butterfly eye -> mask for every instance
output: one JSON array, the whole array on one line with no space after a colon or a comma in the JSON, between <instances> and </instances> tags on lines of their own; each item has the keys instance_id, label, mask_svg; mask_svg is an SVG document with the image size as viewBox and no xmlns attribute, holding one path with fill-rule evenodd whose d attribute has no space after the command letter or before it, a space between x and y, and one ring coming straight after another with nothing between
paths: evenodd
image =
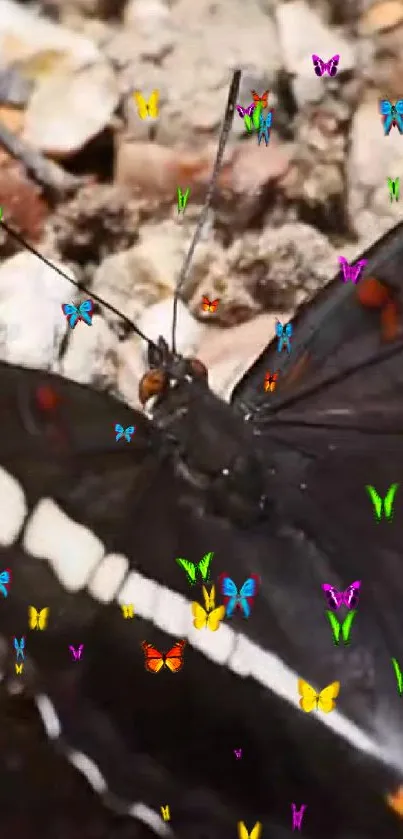
<instances>
[{"instance_id":1,"label":"butterfly eye","mask_svg":"<svg viewBox=\"0 0 403 839\"><path fill-rule=\"evenodd\" d=\"M189 359L189 363L192 371L198 378L202 378L207 380L208 376L208 371L205 365L197 358Z\"/></svg>"},{"instance_id":2,"label":"butterfly eye","mask_svg":"<svg viewBox=\"0 0 403 839\"><path fill-rule=\"evenodd\" d=\"M166 372L160 369L152 370L144 374L139 384L139 398L142 405L145 405L148 400L153 396L157 396L163 393L168 383L168 378Z\"/></svg>"}]
</instances>

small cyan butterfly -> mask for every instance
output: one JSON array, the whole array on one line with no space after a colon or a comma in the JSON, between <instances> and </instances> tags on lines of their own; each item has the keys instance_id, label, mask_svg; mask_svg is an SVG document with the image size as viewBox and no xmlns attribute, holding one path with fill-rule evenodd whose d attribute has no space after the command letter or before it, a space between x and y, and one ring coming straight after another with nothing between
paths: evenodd
<instances>
[{"instance_id":1,"label":"small cyan butterfly","mask_svg":"<svg viewBox=\"0 0 403 839\"><path fill-rule=\"evenodd\" d=\"M117 441L123 438L125 438L128 443L131 442L132 436L136 429L136 426L128 426L125 430L121 424L115 424L116 440Z\"/></svg>"},{"instance_id":2,"label":"small cyan butterfly","mask_svg":"<svg viewBox=\"0 0 403 839\"><path fill-rule=\"evenodd\" d=\"M76 325L80 320L90 326L92 325L92 317L94 306L93 302L90 298L81 303L78 307L72 304L62 304L62 310L68 321L70 328L74 329Z\"/></svg>"}]
</instances>

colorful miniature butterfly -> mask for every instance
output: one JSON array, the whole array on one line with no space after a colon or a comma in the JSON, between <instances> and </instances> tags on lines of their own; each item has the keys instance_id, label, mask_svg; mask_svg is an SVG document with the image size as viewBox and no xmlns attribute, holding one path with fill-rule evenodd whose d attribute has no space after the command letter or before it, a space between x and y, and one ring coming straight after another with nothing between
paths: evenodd
<instances>
[{"instance_id":1,"label":"colorful miniature butterfly","mask_svg":"<svg viewBox=\"0 0 403 839\"><path fill-rule=\"evenodd\" d=\"M250 833L248 831L243 821L239 821L237 825L238 829L238 835L239 839L260 839L261 834L262 830L262 826L260 822L256 822L253 828Z\"/></svg>"},{"instance_id":2,"label":"colorful miniature butterfly","mask_svg":"<svg viewBox=\"0 0 403 839\"><path fill-rule=\"evenodd\" d=\"M212 313L216 312L220 299L218 298L212 301L206 296L203 296L202 301L202 307L203 311L206 311Z\"/></svg>"},{"instance_id":3,"label":"colorful miniature butterfly","mask_svg":"<svg viewBox=\"0 0 403 839\"><path fill-rule=\"evenodd\" d=\"M81 654L84 648L84 644L80 644L80 646L76 650L73 645L69 645L69 650L72 652L74 660L82 659L81 658Z\"/></svg>"},{"instance_id":4,"label":"colorful miniature butterfly","mask_svg":"<svg viewBox=\"0 0 403 839\"><path fill-rule=\"evenodd\" d=\"M260 578L256 575L252 575L247 579L239 590L231 578L226 573L222 573L219 578L220 591L223 597L227 617L232 617L234 610L238 609L243 613L243 617L247 619L251 613L251 607L253 604L253 600L257 593L260 583Z\"/></svg>"},{"instance_id":5,"label":"colorful miniature butterfly","mask_svg":"<svg viewBox=\"0 0 403 839\"><path fill-rule=\"evenodd\" d=\"M11 569L6 569L0 573L0 590L5 598L8 596L8 587L11 582Z\"/></svg>"},{"instance_id":6,"label":"colorful miniature butterfly","mask_svg":"<svg viewBox=\"0 0 403 839\"><path fill-rule=\"evenodd\" d=\"M129 444L131 442L131 438L136 429L136 426L128 426L125 430L121 424L115 424L116 442L124 437Z\"/></svg>"},{"instance_id":7,"label":"colorful miniature butterfly","mask_svg":"<svg viewBox=\"0 0 403 839\"><path fill-rule=\"evenodd\" d=\"M299 704L303 711L308 713L317 708L325 713L331 712L335 707L335 700L339 694L340 688L340 682L337 681L330 684L321 691L317 693L312 686L300 678L298 681L298 689L300 697Z\"/></svg>"},{"instance_id":8,"label":"colorful miniature butterfly","mask_svg":"<svg viewBox=\"0 0 403 839\"><path fill-rule=\"evenodd\" d=\"M182 667L184 662L182 653L186 644L186 640L180 640L165 654L161 653L153 646L145 641L141 645L145 655L145 668L150 672L157 673L165 666L173 673L178 672Z\"/></svg>"},{"instance_id":9,"label":"colorful miniature butterfly","mask_svg":"<svg viewBox=\"0 0 403 839\"><path fill-rule=\"evenodd\" d=\"M358 261L355 265L350 265L346 259L342 255L337 259L341 265L343 274L341 278L344 282L351 281L355 284L357 283L361 273L363 269L367 263L367 260L363 259Z\"/></svg>"},{"instance_id":10,"label":"colorful miniature butterfly","mask_svg":"<svg viewBox=\"0 0 403 839\"><path fill-rule=\"evenodd\" d=\"M324 590L327 603L330 609L337 610L343 605L350 609L354 609L357 607L359 600L359 590L361 586L361 581L355 581L347 587L345 591L340 591L329 584L322 584L322 589Z\"/></svg>"},{"instance_id":11,"label":"colorful miniature butterfly","mask_svg":"<svg viewBox=\"0 0 403 839\"><path fill-rule=\"evenodd\" d=\"M92 317L94 306L93 302L90 298L81 303L78 307L72 304L62 304L62 310L68 321L70 328L74 329L76 325L80 320L90 326L92 325Z\"/></svg>"},{"instance_id":12,"label":"colorful miniature butterfly","mask_svg":"<svg viewBox=\"0 0 403 839\"><path fill-rule=\"evenodd\" d=\"M161 814L163 818L164 821L166 821L170 820L170 808L168 804L164 807L165 806L161 806Z\"/></svg>"},{"instance_id":13,"label":"colorful miniature butterfly","mask_svg":"<svg viewBox=\"0 0 403 839\"><path fill-rule=\"evenodd\" d=\"M34 606L28 606L29 625L30 629L37 629L42 630L46 629L49 612L48 606L39 611L38 612Z\"/></svg>"},{"instance_id":14,"label":"colorful miniature butterfly","mask_svg":"<svg viewBox=\"0 0 403 839\"><path fill-rule=\"evenodd\" d=\"M16 649L16 654L17 660L21 657L23 661L25 657L24 653L25 645L25 636L22 636L18 642L18 639L14 636L13 640L15 651Z\"/></svg>"},{"instance_id":15,"label":"colorful miniature butterfly","mask_svg":"<svg viewBox=\"0 0 403 839\"><path fill-rule=\"evenodd\" d=\"M272 122L273 111L270 111L265 118L261 112L258 133L258 144L260 145L261 140L264 139L267 147L270 139L270 129Z\"/></svg>"},{"instance_id":16,"label":"colorful miniature butterfly","mask_svg":"<svg viewBox=\"0 0 403 839\"><path fill-rule=\"evenodd\" d=\"M193 624L196 629L208 628L212 631L217 631L225 615L226 610L224 606L215 607L215 586L213 586L209 594L203 585L202 590L205 603L205 609L199 603L195 602L192 603L192 613L195 619Z\"/></svg>"},{"instance_id":17,"label":"colorful miniature butterfly","mask_svg":"<svg viewBox=\"0 0 403 839\"><path fill-rule=\"evenodd\" d=\"M176 558L176 562L183 568L187 575L189 583L195 584L196 580L196 572L198 570L204 582L208 582L209 578L211 562L215 552L209 552L205 554L197 565L183 558Z\"/></svg>"},{"instance_id":18,"label":"colorful miniature butterfly","mask_svg":"<svg viewBox=\"0 0 403 839\"><path fill-rule=\"evenodd\" d=\"M22 674L24 665L23 664L17 665L19 664L15 663L15 670L16 674Z\"/></svg>"},{"instance_id":19,"label":"colorful miniature butterfly","mask_svg":"<svg viewBox=\"0 0 403 839\"><path fill-rule=\"evenodd\" d=\"M317 76L320 77L326 72L327 72L329 76L334 77L337 73L340 56L339 54L334 55L328 62L324 62L320 57L315 54L312 54L312 59L314 66L314 71Z\"/></svg>"},{"instance_id":20,"label":"colorful miniature butterfly","mask_svg":"<svg viewBox=\"0 0 403 839\"><path fill-rule=\"evenodd\" d=\"M241 759L242 755L242 749L235 749L233 750L236 757L236 759Z\"/></svg>"},{"instance_id":21,"label":"colorful miniature butterfly","mask_svg":"<svg viewBox=\"0 0 403 839\"><path fill-rule=\"evenodd\" d=\"M270 89L267 89L261 96L254 90L250 91L253 97L254 103L256 106L259 102L260 103L262 108L264 109L268 107L268 96L270 92Z\"/></svg>"},{"instance_id":22,"label":"colorful miniature butterfly","mask_svg":"<svg viewBox=\"0 0 403 839\"><path fill-rule=\"evenodd\" d=\"M157 118L159 114L158 106L159 102L159 90L153 90L148 101L148 103L140 92L135 90L133 95L136 102L139 116L143 120L149 117L152 118Z\"/></svg>"},{"instance_id":23,"label":"colorful miniature butterfly","mask_svg":"<svg viewBox=\"0 0 403 839\"><path fill-rule=\"evenodd\" d=\"M241 107L243 106L237 105L236 108L240 117L243 118L247 115L251 117L256 104L252 103L246 108Z\"/></svg>"},{"instance_id":24,"label":"colorful miniature butterfly","mask_svg":"<svg viewBox=\"0 0 403 839\"><path fill-rule=\"evenodd\" d=\"M267 372L265 376L264 384L264 388L265 392L271 391L275 390L278 377L278 374L276 373L271 374L270 372Z\"/></svg>"},{"instance_id":25,"label":"colorful miniature butterfly","mask_svg":"<svg viewBox=\"0 0 403 839\"><path fill-rule=\"evenodd\" d=\"M289 322L284 326L280 321L276 319L276 323L275 332L278 339L278 344L277 348L280 353L285 347L290 354L291 350L290 339L293 333L293 325Z\"/></svg>"},{"instance_id":26,"label":"colorful miniature butterfly","mask_svg":"<svg viewBox=\"0 0 403 839\"><path fill-rule=\"evenodd\" d=\"M403 99L400 99L393 105L391 101L386 99L380 100L380 113L384 116L383 124L384 134L388 136L393 125L397 127L400 134L403 134Z\"/></svg>"}]
</instances>

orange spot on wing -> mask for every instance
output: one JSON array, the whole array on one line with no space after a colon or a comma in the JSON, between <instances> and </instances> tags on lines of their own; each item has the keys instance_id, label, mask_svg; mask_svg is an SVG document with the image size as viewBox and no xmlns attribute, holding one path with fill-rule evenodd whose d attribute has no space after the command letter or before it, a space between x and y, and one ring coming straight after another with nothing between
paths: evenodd
<instances>
[{"instance_id":1,"label":"orange spot on wing","mask_svg":"<svg viewBox=\"0 0 403 839\"><path fill-rule=\"evenodd\" d=\"M390 289L374 277L369 277L362 281L357 287L357 297L362 306L371 309L379 309L381 313L381 333L383 341L393 341L397 335L399 323L399 312L397 304Z\"/></svg>"},{"instance_id":2,"label":"orange spot on wing","mask_svg":"<svg viewBox=\"0 0 403 839\"><path fill-rule=\"evenodd\" d=\"M386 795L386 799L388 804L391 808L398 816L403 817L403 788L401 785L395 793Z\"/></svg>"}]
</instances>

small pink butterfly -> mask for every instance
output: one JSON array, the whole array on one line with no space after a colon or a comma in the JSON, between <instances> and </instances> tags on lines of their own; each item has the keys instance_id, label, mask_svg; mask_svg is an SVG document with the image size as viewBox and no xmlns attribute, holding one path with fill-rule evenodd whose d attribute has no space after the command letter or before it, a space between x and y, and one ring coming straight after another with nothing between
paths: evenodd
<instances>
[{"instance_id":1,"label":"small pink butterfly","mask_svg":"<svg viewBox=\"0 0 403 839\"><path fill-rule=\"evenodd\" d=\"M84 647L83 643L78 647L77 651L72 645L69 645L69 650L72 652L74 660L82 659L81 658L81 654L84 648Z\"/></svg>"},{"instance_id":2,"label":"small pink butterfly","mask_svg":"<svg viewBox=\"0 0 403 839\"><path fill-rule=\"evenodd\" d=\"M236 757L236 759L240 759L242 756L242 749L236 750L238 749L234 749L234 753Z\"/></svg>"},{"instance_id":3,"label":"small pink butterfly","mask_svg":"<svg viewBox=\"0 0 403 839\"><path fill-rule=\"evenodd\" d=\"M357 607L359 599L359 590L361 586L361 581L356 581L347 587L345 591L340 591L329 584L322 584L322 585L329 608L333 610L338 610L343 605L350 609L354 609Z\"/></svg>"},{"instance_id":4,"label":"small pink butterfly","mask_svg":"<svg viewBox=\"0 0 403 839\"><path fill-rule=\"evenodd\" d=\"M334 55L328 62L324 62L318 55L312 53L312 59L314 66L314 71L317 76L320 77L326 72L332 77L336 75L338 67L340 56L339 54Z\"/></svg>"},{"instance_id":5,"label":"small pink butterfly","mask_svg":"<svg viewBox=\"0 0 403 839\"><path fill-rule=\"evenodd\" d=\"M253 110L254 112L255 105L256 104L252 103L250 105L245 108L239 105L236 106L237 111L241 118L245 118L245 115L252 116Z\"/></svg>"}]
</instances>

